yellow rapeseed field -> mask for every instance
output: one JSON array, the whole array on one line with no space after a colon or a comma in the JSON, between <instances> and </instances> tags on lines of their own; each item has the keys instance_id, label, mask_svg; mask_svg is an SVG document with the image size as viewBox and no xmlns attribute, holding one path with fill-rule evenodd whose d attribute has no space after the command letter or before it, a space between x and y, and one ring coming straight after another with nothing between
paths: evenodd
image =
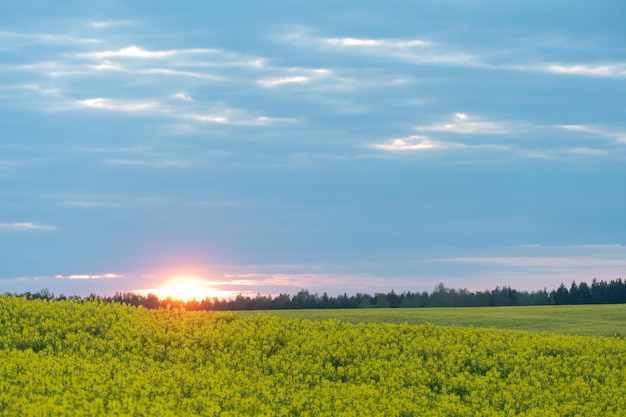
<instances>
[{"instance_id":1,"label":"yellow rapeseed field","mask_svg":"<svg viewBox=\"0 0 626 417\"><path fill-rule=\"evenodd\" d=\"M44 301L4 296L0 298L0 416L456 416L623 416L626 409L626 342L623 338L584 337L486 329L376 323L351 323L335 320L311 321L260 315L245 317L229 313L189 312L182 310L151 310L97 301Z\"/></svg>"}]
</instances>

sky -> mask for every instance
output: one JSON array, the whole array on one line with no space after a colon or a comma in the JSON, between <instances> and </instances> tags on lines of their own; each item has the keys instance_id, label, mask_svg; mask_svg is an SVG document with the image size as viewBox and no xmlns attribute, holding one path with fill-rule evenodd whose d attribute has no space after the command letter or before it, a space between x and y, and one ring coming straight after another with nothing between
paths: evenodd
<instances>
[{"instance_id":1,"label":"sky","mask_svg":"<svg viewBox=\"0 0 626 417\"><path fill-rule=\"evenodd\" d=\"M196 294L220 296L291 293L304 289L322 294L432 291L439 282L448 287L482 290L507 285L520 290L554 289L561 283L626 278L626 27L626 4L622 1L497 1L493 0L357 1L232 0L227 2L143 0L31 1L3 0L0 4L0 292L50 291L68 295L112 295L118 292L148 292L189 280Z\"/></svg>"}]
</instances>

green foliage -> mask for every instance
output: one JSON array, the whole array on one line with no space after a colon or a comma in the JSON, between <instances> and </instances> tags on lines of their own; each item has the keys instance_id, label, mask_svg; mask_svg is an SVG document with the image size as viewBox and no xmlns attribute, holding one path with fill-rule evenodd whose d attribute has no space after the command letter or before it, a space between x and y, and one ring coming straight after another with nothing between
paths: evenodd
<instances>
[{"instance_id":1,"label":"green foliage","mask_svg":"<svg viewBox=\"0 0 626 417\"><path fill-rule=\"evenodd\" d=\"M590 336L607 336L626 335L626 304L617 305L587 305L499 307L435 308L411 309L347 309L325 310L286 310L264 311L262 313L281 317L316 320L338 319L355 323L368 322L372 323L421 324L430 323L445 326L498 328L498 329L530 331ZM236 312L243 316L259 314L254 311Z\"/></svg>"},{"instance_id":2,"label":"green foliage","mask_svg":"<svg viewBox=\"0 0 626 417\"><path fill-rule=\"evenodd\" d=\"M231 313L191 312L180 309L152 310L96 300L34 301L13 297L0 297L0 415L9 416L197 416L517 416L621 416L626 408L626 341L620 338L585 337L487 329L380 323L351 323L337 320L311 321L264 315L241 316Z\"/></svg>"}]
</instances>

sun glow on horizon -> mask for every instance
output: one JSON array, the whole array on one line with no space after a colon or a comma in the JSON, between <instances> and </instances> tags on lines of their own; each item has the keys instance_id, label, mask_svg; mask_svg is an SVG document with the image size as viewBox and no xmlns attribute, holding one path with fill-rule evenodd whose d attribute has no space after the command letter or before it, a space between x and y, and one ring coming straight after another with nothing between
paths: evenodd
<instances>
[{"instance_id":1,"label":"sun glow on horizon","mask_svg":"<svg viewBox=\"0 0 626 417\"><path fill-rule=\"evenodd\" d=\"M139 290L135 292L143 295L152 294L156 295L160 299L164 299L169 298L186 302L190 301L195 299L199 301L208 298L230 298L235 296L234 291L221 290L211 286L212 282L194 275L177 275L163 282L159 287L150 289Z\"/></svg>"}]
</instances>

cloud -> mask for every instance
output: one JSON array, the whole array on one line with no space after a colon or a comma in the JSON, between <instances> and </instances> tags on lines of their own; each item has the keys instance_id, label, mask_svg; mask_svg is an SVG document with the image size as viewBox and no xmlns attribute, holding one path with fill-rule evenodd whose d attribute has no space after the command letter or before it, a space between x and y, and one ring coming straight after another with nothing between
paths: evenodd
<instances>
[{"instance_id":1,"label":"cloud","mask_svg":"<svg viewBox=\"0 0 626 417\"><path fill-rule=\"evenodd\" d=\"M134 72L140 74L158 74L174 76L179 76L188 77L207 80L212 81L222 81L226 79L221 76L191 71L185 71L175 70L164 68L148 68L148 69L133 71L128 72Z\"/></svg>"},{"instance_id":2,"label":"cloud","mask_svg":"<svg viewBox=\"0 0 626 417\"><path fill-rule=\"evenodd\" d=\"M107 279L111 279L124 278L124 275L112 273L106 273L104 274L98 274L94 275L88 274L66 275L55 275L54 277L55 279L78 280L88 280Z\"/></svg>"},{"instance_id":3,"label":"cloud","mask_svg":"<svg viewBox=\"0 0 626 417\"><path fill-rule=\"evenodd\" d=\"M464 113L455 113L450 120L443 123L438 123L430 125L424 125L413 128L418 131L441 133L451 133L469 135L476 135L480 134L487 135L508 133L511 129L508 123L485 121L475 116L470 116ZM485 149L506 150L510 150L510 146L499 144L481 144L467 145L462 143L437 140L425 135L411 135L409 136L392 139L382 143L377 143L369 145L370 148L392 152L417 151L423 151L441 149L480 148Z\"/></svg>"},{"instance_id":4,"label":"cloud","mask_svg":"<svg viewBox=\"0 0 626 417\"><path fill-rule=\"evenodd\" d=\"M478 67L496 70L532 72L540 72L561 75L568 75L592 77L626 77L626 62L601 62L573 63L537 62L525 64L516 63L521 59L516 51L502 50L480 55L466 52L463 47L421 39L366 38L348 37L316 37L311 35L309 30L304 29L281 36L281 40L296 46L305 47L312 47L327 51L339 51L371 56L386 59L393 59L419 65L457 66L474 68ZM561 41L561 45L552 45L560 49L579 49L580 43L564 45ZM490 56L497 59L490 60Z\"/></svg>"},{"instance_id":5,"label":"cloud","mask_svg":"<svg viewBox=\"0 0 626 417\"><path fill-rule=\"evenodd\" d=\"M575 124L577 125L558 125L552 126L555 128L570 131L586 133L593 135L611 139L618 143L626 143L626 132L612 130L608 128L599 127L595 126L583 125Z\"/></svg>"},{"instance_id":6,"label":"cloud","mask_svg":"<svg viewBox=\"0 0 626 417\"><path fill-rule=\"evenodd\" d=\"M176 93L171 96L172 98L184 101L190 102L194 101L192 97L191 97L185 93L181 92L177 93Z\"/></svg>"},{"instance_id":7,"label":"cloud","mask_svg":"<svg viewBox=\"0 0 626 417\"><path fill-rule=\"evenodd\" d=\"M308 31L304 30L281 36L282 40L297 46L312 46L324 50L331 50L376 56L382 58L387 58L419 64L466 66L487 66L480 57L462 52L450 46L421 39L364 38L346 37L315 37L310 35Z\"/></svg>"},{"instance_id":8,"label":"cloud","mask_svg":"<svg viewBox=\"0 0 626 417\"><path fill-rule=\"evenodd\" d=\"M72 43L85 44L96 44L101 43L100 39L80 37L65 35L34 33L20 33L16 32L0 31L0 39L11 41L23 42L23 41L39 43L58 43L64 45Z\"/></svg>"},{"instance_id":9,"label":"cloud","mask_svg":"<svg viewBox=\"0 0 626 417\"><path fill-rule=\"evenodd\" d=\"M130 20L121 20L119 21L97 21L91 22L90 21L89 26L95 29L106 29L111 27L126 26L131 26L135 24L135 22Z\"/></svg>"},{"instance_id":10,"label":"cloud","mask_svg":"<svg viewBox=\"0 0 626 417\"><path fill-rule=\"evenodd\" d=\"M568 257L541 256L535 257L527 257L520 256L516 257L471 257L449 258L437 260L443 262L474 263L511 266L524 267L533 267L566 268L568 269L580 267L626 267L626 259L583 257L576 256Z\"/></svg>"},{"instance_id":11,"label":"cloud","mask_svg":"<svg viewBox=\"0 0 626 417\"><path fill-rule=\"evenodd\" d=\"M626 250L626 246L621 244L614 243L604 244L588 244L566 245L546 245L535 243L533 244L527 244L515 246L514 248L527 249L577 249L608 250L612 249L621 250Z\"/></svg>"},{"instance_id":12,"label":"cloud","mask_svg":"<svg viewBox=\"0 0 626 417\"><path fill-rule=\"evenodd\" d=\"M56 88L47 88L35 83L29 83L31 84L27 84L15 86L17 88L36 92L43 95L60 95L62 91L60 89Z\"/></svg>"},{"instance_id":13,"label":"cloud","mask_svg":"<svg viewBox=\"0 0 626 417\"><path fill-rule=\"evenodd\" d=\"M417 135L408 136L408 137L392 139L386 142L373 144L369 145L370 148L393 152L412 151L421 151L448 148L455 148L464 147L464 145L455 143L450 143L436 142L425 136Z\"/></svg>"},{"instance_id":14,"label":"cloud","mask_svg":"<svg viewBox=\"0 0 626 417\"><path fill-rule=\"evenodd\" d=\"M57 230L57 227L54 226L44 225L28 222L17 222L15 223L0 223L0 229L21 230L35 230L50 231Z\"/></svg>"},{"instance_id":15,"label":"cloud","mask_svg":"<svg viewBox=\"0 0 626 417\"><path fill-rule=\"evenodd\" d=\"M123 166L144 166L156 168L186 168L192 165L189 161L171 160L142 160L120 159L111 158L105 160L105 163L112 165Z\"/></svg>"},{"instance_id":16,"label":"cloud","mask_svg":"<svg viewBox=\"0 0 626 417\"><path fill-rule=\"evenodd\" d=\"M379 277L366 274L305 273L278 273L251 272L247 273L233 273L225 274L223 281L212 281L211 284L218 288L245 293L270 293L276 295L280 293L289 293L294 294L303 288L313 292L327 291L331 293L341 293L352 290L359 291L365 286L372 289L372 291L383 290L388 291L391 286L404 287L408 284L402 280L389 277Z\"/></svg>"},{"instance_id":17,"label":"cloud","mask_svg":"<svg viewBox=\"0 0 626 417\"><path fill-rule=\"evenodd\" d=\"M154 59L166 58L177 55L190 54L198 54L215 52L218 50L212 49L185 49L163 50L152 51L133 45L128 47L117 50L109 50L76 54L76 56L96 59L100 60L108 58L131 58Z\"/></svg>"},{"instance_id":18,"label":"cloud","mask_svg":"<svg viewBox=\"0 0 626 417\"><path fill-rule=\"evenodd\" d=\"M575 147L567 150L568 153L575 154L587 155L592 156L596 155L597 156L605 155L609 153L609 151L605 149L600 149L584 147Z\"/></svg>"},{"instance_id":19,"label":"cloud","mask_svg":"<svg viewBox=\"0 0 626 417\"><path fill-rule=\"evenodd\" d=\"M285 84L302 83L306 83L311 81L311 77L301 76L291 76L289 77L284 77L265 79L258 80L257 83L265 87L274 87Z\"/></svg>"},{"instance_id":20,"label":"cloud","mask_svg":"<svg viewBox=\"0 0 626 417\"><path fill-rule=\"evenodd\" d=\"M475 116L470 116L464 113L455 113L449 121L437 124L416 127L416 130L421 131L425 131L448 132L462 134L500 134L507 133L509 130L505 124L501 123L484 121Z\"/></svg>"},{"instance_id":21,"label":"cloud","mask_svg":"<svg viewBox=\"0 0 626 417\"><path fill-rule=\"evenodd\" d=\"M113 158L109 158L104 161L108 164L114 165L129 166L140 166L145 165L145 162L140 160L119 159Z\"/></svg>"},{"instance_id":22,"label":"cloud","mask_svg":"<svg viewBox=\"0 0 626 417\"><path fill-rule=\"evenodd\" d=\"M573 75L599 77L626 77L626 63L602 64L544 64L537 67L538 70L544 72L558 74Z\"/></svg>"},{"instance_id":23,"label":"cloud","mask_svg":"<svg viewBox=\"0 0 626 417\"><path fill-rule=\"evenodd\" d=\"M252 115L248 110L226 107L221 104L217 104L207 111L205 105L198 105L188 96L184 93L176 93L168 98L175 98L180 102L185 102L187 105L170 101L169 105L159 100L129 100L101 97L90 98L70 101L69 104L65 102L58 102L50 106L50 110L67 111L80 108L104 111L111 111L150 116L158 116L197 122L203 124L215 124L239 126L267 126L279 123L292 123L298 121L293 118L284 118L261 115Z\"/></svg>"},{"instance_id":24,"label":"cloud","mask_svg":"<svg viewBox=\"0 0 626 417\"><path fill-rule=\"evenodd\" d=\"M551 159L568 159L586 157L604 157L616 154L608 149L596 146L580 146L576 138L568 138L570 142L559 141L558 147L546 142L542 147L531 148L533 141L525 141L521 142L510 134L523 131L528 138L556 129L572 132L578 132L612 140L618 144L626 143L626 133L608 128L574 124L568 125L542 125L508 121L489 121L482 118L458 112L454 114L445 122L417 126L413 129L422 132L428 132L429 136L420 134L396 138L382 142L366 145L370 148L393 153L416 152L447 149L488 150L504 152L524 158ZM465 143L437 138L447 133L458 135L481 135L481 143ZM500 135L499 143L493 143L485 142L487 137L492 135Z\"/></svg>"},{"instance_id":25,"label":"cloud","mask_svg":"<svg viewBox=\"0 0 626 417\"><path fill-rule=\"evenodd\" d=\"M266 126L278 123L291 123L296 122L296 119L288 118L277 118L265 116L251 116L245 111L234 109L222 109L221 111L213 113L206 113L184 114L183 117L192 120L203 123L236 125L245 126Z\"/></svg>"},{"instance_id":26,"label":"cloud","mask_svg":"<svg viewBox=\"0 0 626 417\"><path fill-rule=\"evenodd\" d=\"M303 84L329 77L332 72L328 69L324 68L312 69L290 68L285 71L289 74L282 76L265 78L257 80L257 83L263 87L271 88L287 84Z\"/></svg>"},{"instance_id":27,"label":"cloud","mask_svg":"<svg viewBox=\"0 0 626 417\"><path fill-rule=\"evenodd\" d=\"M157 101L142 101L120 100L99 97L97 98L92 98L77 101L76 104L81 107L96 109L126 112L166 112L168 111L163 104Z\"/></svg>"}]
</instances>

